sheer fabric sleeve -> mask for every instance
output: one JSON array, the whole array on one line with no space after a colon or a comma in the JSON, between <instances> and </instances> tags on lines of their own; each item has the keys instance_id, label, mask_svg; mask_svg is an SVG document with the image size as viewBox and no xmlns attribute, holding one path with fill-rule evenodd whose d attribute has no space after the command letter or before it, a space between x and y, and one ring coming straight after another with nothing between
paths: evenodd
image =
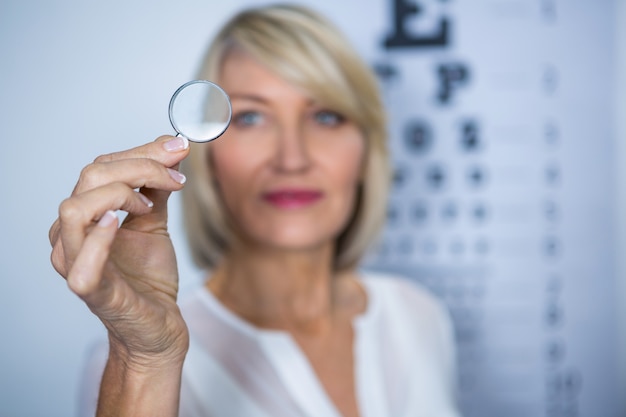
<instances>
[{"instance_id":1,"label":"sheer fabric sleeve","mask_svg":"<svg viewBox=\"0 0 626 417\"><path fill-rule=\"evenodd\" d=\"M431 360L438 363L438 369L442 386L442 396L446 399L441 403L447 403L446 411L441 414L452 417L458 417L457 386L456 343L454 333L454 327L448 310L442 302L416 283L405 281L400 284L402 297L406 297L404 301L408 319L423 318L421 325L424 331L420 332L420 336L431 339L427 342L423 340L421 342L428 345ZM416 337L415 343L420 342ZM415 323L410 323L415 327Z\"/></svg>"},{"instance_id":2,"label":"sheer fabric sleeve","mask_svg":"<svg viewBox=\"0 0 626 417\"><path fill-rule=\"evenodd\" d=\"M407 279L393 276L382 275L368 281L372 295L379 301L379 338L385 342L381 344L381 362L390 410L390 415L406 417L424 416L459 417L456 401L456 353L452 321L445 306L422 286Z\"/></svg>"}]
</instances>

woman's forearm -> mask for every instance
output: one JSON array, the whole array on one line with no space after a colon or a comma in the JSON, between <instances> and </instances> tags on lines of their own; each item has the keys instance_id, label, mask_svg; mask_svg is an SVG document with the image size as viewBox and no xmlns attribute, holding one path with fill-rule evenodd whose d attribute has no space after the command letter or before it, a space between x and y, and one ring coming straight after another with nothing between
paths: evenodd
<instances>
[{"instance_id":1,"label":"woman's forearm","mask_svg":"<svg viewBox=\"0 0 626 417\"><path fill-rule=\"evenodd\" d=\"M182 368L182 360L159 362L152 365L130 365L127 360L120 355L113 353L109 356L104 372L100 389L97 413L97 417L174 417L178 416Z\"/></svg>"}]
</instances>

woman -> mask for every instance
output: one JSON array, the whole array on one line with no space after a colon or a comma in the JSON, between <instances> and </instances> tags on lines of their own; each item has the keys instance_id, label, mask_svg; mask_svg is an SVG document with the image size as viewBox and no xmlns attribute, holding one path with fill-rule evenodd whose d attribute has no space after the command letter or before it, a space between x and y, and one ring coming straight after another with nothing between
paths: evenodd
<instances>
[{"instance_id":1,"label":"woman","mask_svg":"<svg viewBox=\"0 0 626 417\"><path fill-rule=\"evenodd\" d=\"M67 280L69 286L105 324L109 335L109 352L100 386L98 416L340 416L457 416L452 400L453 356L450 323L440 306L423 291L399 279L356 272L357 264L382 222L389 176L383 110L374 77L334 26L310 10L293 6L271 6L244 11L227 23L210 47L199 77L216 81L231 95L233 122L222 138L208 145L189 145L184 138L164 137L138 148L99 157L84 169L71 197L63 202L50 232L53 265ZM176 302L178 278L174 251L167 233L167 198L171 192L184 189L186 226L195 260L209 272L206 284L178 306ZM119 230L113 209L130 212ZM188 156L181 174L176 168Z\"/></svg>"}]
</instances>

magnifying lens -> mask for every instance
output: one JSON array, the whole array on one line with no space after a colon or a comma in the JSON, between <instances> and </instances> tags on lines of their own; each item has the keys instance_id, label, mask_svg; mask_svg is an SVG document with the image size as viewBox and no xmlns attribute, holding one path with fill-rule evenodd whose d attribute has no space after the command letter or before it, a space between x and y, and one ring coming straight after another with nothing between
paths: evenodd
<instances>
[{"instance_id":1,"label":"magnifying lens","mask_svg":"<svg viewBox=\"0 0 626 417\"><path fill-rule=\"evenodd\" d=\"M169 103L169 118L172 125L177 134L184 137L193 142L210 142L223 134L229 125L232 117L232 109L229 97L223 89L215 83L205 80L193 80L184 84L175 91Z\"/></svg>"}]
</instances>

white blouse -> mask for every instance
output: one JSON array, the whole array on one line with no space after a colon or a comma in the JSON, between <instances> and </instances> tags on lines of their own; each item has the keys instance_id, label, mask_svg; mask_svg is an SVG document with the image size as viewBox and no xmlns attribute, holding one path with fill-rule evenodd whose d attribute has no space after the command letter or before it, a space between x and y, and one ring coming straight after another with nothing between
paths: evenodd
<instances>
[{"instance_id":1,"label":"white blouse","mask_svg":"<svg viewBox=\"0 0 626 417\"><path fill-rule=\"evenodd\" d=\"M201 287L180 304L190 331L190 348L184 365L181 393L180 417L340 417L340 413L328 396L303 352L287 332L257 328L234 314L220 303L205 287ZM438 302L422 288L405 280L386 275L368 273L361 277L368 296L367 311L354 320L355 339L354 346L356 393L361 417L459 417L454 401L455 377L455 358L451 323L446 312ZM94 415L98 384L106 356L93 360L85 388L89 391L82 397L81 416Z\"/></svg>"},{"instance_id":2,"label":"white blouse","mask_svg":"<svg viewBox=\"0 0 626 417\"><path fill-rule=\"evenodd\" d=\"M202 287L181 306L191 334L191 345L183 371L180 417L236 416L257 417L341 417L302 351L287 332L256 328L228 310L208 291ZM355 338L354 353L355 360L357 400L362 417L458 417L453 398L455 368L452 328L447 314L438 302L421 288L407 281L388 276L367 274L361 278L368 295L368 310L354 321Z\"/></svg>"}]
</instances>

